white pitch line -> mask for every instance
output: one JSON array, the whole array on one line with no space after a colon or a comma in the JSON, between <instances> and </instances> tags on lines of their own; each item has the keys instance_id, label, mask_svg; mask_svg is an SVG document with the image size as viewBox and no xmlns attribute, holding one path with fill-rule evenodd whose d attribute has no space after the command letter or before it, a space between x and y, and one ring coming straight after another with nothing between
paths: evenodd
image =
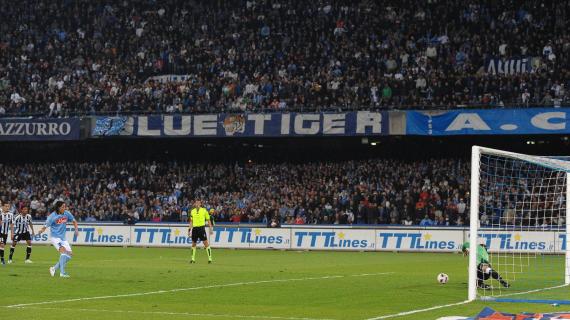
<instances>
[{"instance_id":1,"label":"white pitch line","mask_svg":"<svg viewBox=\"0 0 570 320\"><path fill-rule=\"evenodd\" d=\"M551 290L568 286L569 285L566 284L562 285L550 287L539 289L532 290L523 292L512 293L499 295L492 297L487 298L489 299L480 299L484 301L486 300L491 301L495 298L512 296L521 295L525 294Z\"/></svg>"},{"instance_id":2,"label":"white pitch line","mask_svg":"<svg viewBox=\"0 0 570 320\"><path fill-rule=\"evenodd\" d=\"M408 311L395 314L385 315L367 319L365 320L375 320L391 318L414 314L444 308L461 305L471 302L467 300L465 301L451 304L435 306L433 307L422 309ZM569 285L561 285L547 288L532 290L524 292L514 293L496 296L496 298L500 297L513 296L542 291L550 290L564 287ZM483 301L487 301L492 302L493 299L482 299Z\"/></svg>"},{"instance_id":3,"label":"white pitch line","mask_svg":"<svg viewBox=\"0 0 570 320\"><path fill-rule=\"evenodd\" d=\"M471 301L466 300L461 302L444 305L441 305L427 308L408 311L394 314L380 316L366 319L367 320L374 320L385 319L404 316L429 311L455 306L466 304L470 302Z\"/></svg>"},{"instance_id":4,"label":"white pitch line","mask_svg":"<svg viewBox=\"0 0 570 320\"><path fill-rule=\"evenodd\" d=\"M395 273L393 272L385 272L383 273L348 275L334 275L319 277L293 278L289 279L283 279L265 280L246 282L240 282L224 284L219 284L196 287L183 288L136 293L113 295L78 298L61 300L37 302L33 303L19 304L4 306L2 307L10 308L23 307L56 303L61 303L82 301L106 299L127 297L131 297L148 295L169 293L204 289L251 285L258 284L285 282L300 281L317 280L343 278L354 276L363 276L386 275Z\"/></svg>"},{"instance_id":5,"label":"white pitch line","mask_svg":"<svg viewBox=\"0 0 570 320\"><path fill-rule=\"evenodd\" d=\"M167 315L179 316L202 317L219 317L232 318L255 319L265 319L288 320L333 320L335 319L319 318L297 317L271 316L253 315L218 314L200 313L174 312L150 311L113 310L100 309L70 308L33 307L14 307L17 309L47 310L55 310L59 311L63 310L68 311L76 311L106 313L123 313L132 314Z\"/></svg>"}]
</instances>

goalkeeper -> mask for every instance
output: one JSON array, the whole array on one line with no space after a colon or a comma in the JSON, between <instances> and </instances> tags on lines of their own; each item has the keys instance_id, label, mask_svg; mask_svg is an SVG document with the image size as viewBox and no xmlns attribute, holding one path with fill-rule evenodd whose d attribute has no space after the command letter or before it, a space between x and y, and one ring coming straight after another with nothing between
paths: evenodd
<instances>
[{"instance_id":1,"label":"goalkeeper","mask_svg":"<svg viewBox=\"0 0 570 320\"><path fill-rule=\"evenodd\" d=\"M506 288L511 287L491 266L489 260L489 255L486 246L483 244L479 244L477 247L477 287L483 289L490 289L491 287L483 282L491 277L497 280ZM465 242L462 247L462 251L464 256L468 256L469 254L470 242Z\"/></svg>"}]
</instances>

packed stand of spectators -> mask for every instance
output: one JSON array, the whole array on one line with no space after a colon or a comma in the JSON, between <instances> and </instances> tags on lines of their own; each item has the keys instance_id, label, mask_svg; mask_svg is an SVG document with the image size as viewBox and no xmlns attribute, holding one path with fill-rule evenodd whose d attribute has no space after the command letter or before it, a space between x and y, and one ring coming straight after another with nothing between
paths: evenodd
<instances>
[{"instance_id":1,"label":"packed stand of spectators","mask_svg":"<svg viewBox=\"0 0 570 320\"><path fill-rule=\"evenodd\" d=\"M7 164L0 166L0 198L17 208L28 204L35 219L44 219L55 199L65 200L80 221L114 220L119 221L186 221L194 199L202 198L208 210L213 210L215 222L254 222L271 224L273 218L279 224L365 224L464 225L468 210L469 165L465 161L448 159L413 162L380 159L356 161L292 163L198 164L168 162L86 163Z\"/></svg>"},{"instance_id":2,"label":"packed stand of spectators","mask_svg":"<svg viewBox=\"0 0 570 320\"><path fill-rule=\"evenodd\" d=\"M25 0L3 4L0 10L0 115L38 115L55 117L82 114L275 111L305 111L412 108L451 108L459 106L526 106L535 105L560 106L569 104L570 66L570 0L554 1L416 1L409 0L375 1L322 0L314 1L271 0L227 1L168 0L116 1L67 0L37 1ZM493 73L486 69L489 59L517 59L527 57L529 66L525 71L513 71ZM168 75L179 75L176 81L168 81Z\"/></svg>"},{"instance_id":3,"label":"packed stand of spectators","mask_svg":"<svg viewBox=\"0 0 570 320\"><path fill-rule=\"evenodd\" d=\"M481 225L499 227L509 226L532 227L543 227L558 226L565 229L566 205L566 188L567 184L565 171L553 171L547 167L535 163L487 155L482 155L480 166L480 203L479 208Z\"/></svg>"},{"instance_id":4,"label":"packed stand of spectators","mask_svg":"<svg viewBox=\"0 0 570 320\"><path fill-rule=\"evenodd\" d=\"M80 163L68 163L0 165L0 198L3 203L9 203L16 209L27 205L35 219L45 219L54 200L65 200L79 220L89 222L105 220L133 223L140 221L186 221L194 199L200 199L218 222L249 223L263 223L274 227L283 224L395 224L429 226L466 226L469 221L470 163L459 159L437 159L410 162L398 160L374 159L353 161L290 163L198 164L174 162ZM481 176L480 220L482 226L565 226L564 174L555 175L549 170L538 170L514 166L485 167L490 174ZM510 171L504 168L519 168Z\"/></svg>"}]
</instances>

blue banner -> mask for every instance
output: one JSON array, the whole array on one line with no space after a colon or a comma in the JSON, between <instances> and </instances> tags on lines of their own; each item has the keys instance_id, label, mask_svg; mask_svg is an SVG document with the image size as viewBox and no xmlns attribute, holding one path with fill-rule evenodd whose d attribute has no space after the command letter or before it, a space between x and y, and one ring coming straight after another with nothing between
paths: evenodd
<instances>
[{"instance_id":1,"label":"blue banner","mask_svg":"<svg viewBox=\"0 0 570 320\"><path fill-rule=\"evenodd\" d=\"M120 136L147 137L281 137L304 136L347 136L370 135L387 135L389 131L387 112L376 112L360 111L358 112L334 113L278 113L256 114L218 114L196 115L172 115L125 117L97 117L91 132L93 136Z\"/></svg>"},{"instance_id":2,"label":"blue banner","mask_svg":"<svg viewBox=\"0 0 570 320\"><path fill-rule=\"evenodd\" d=\"M49 141L78 140L80 137L80 118L70 118L68 119L0 119L0 141Z\"/></svg>"},{"instance_id":3,"label":"blue banner","mask_svg":"<svg viewBox=\"0 0 570 320\"><path fill-rule=\"evenodd\" d=\"M444 112L436 115L430 115L415 111L406 112L406 135L432 135L436 136L451 135L506 135L529 134L570 134L570 108L555 109L551 108L535 108L533 109L504 109L482 110L457 110Z\"/></svg>"},{"instance_id":4,"label":"blue banner","mask_svg":"<svg viewBox=\"0 0 570 320\"><path fill-rule=\"evenodd\" d=\"M127 120L128 122L128 117L100 117L96 119L95 126L92 131L92 135L97 136L109 136L120 135L123 130L126 126Z\"/></svg>"},{"instance_id":5,"label":"blue banner","mask_svg":"<svg viewBox=\"0 0 570 320\"><path fill-rule=\"evenodd\" d=\"M566 319L570 319L570 312L554 313L541 313L527 312L516 314L507 313L496 311L486 306L475 318L465 318L465 320L505 320L547 320ZM516 299L510 298L497 298L492 301L507 302L516 302L539 303L544 305L549 304L553 306L557 306L561 304L565 305L570 304L568 300L562 299L557 300L541 299L534 299L522 298Z\"/></svg>"}]
</instances>

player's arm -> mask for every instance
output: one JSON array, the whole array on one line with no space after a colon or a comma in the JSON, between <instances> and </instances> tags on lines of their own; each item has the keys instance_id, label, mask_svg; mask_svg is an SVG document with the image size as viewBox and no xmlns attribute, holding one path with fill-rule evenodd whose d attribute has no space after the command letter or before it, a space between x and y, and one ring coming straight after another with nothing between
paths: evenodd
<instances>
[{"instance_id":1,"label":"player's arm","mask_svg":"<svg viewBox=\"0 0 570 320\"><path fill-rule=\"evenodd\" d=\"M72 221L75 229L74 235L75 233L75 237L78 237L78 224L76 220L75 219Z\"/></svg>"},{"instance_id":2,"label":"player's arm","mask_svg":"<svg viewBox=\"0 0 570 320\"><path fill-rule=\"evenodd\" d=\"M44 226L39 229L37 234L40 235L44 232L45 232L46 228L46 226Z\"/></svg>"},{"instance_id":3,"label":"player's arm","mask_svg":"<svg viewBox=\"0 0 570 320\"><path fill-rule=\"evenodd\" d=\"M33 226L32 219L30 219L30 223L29 223L31 231L31 235L33 236L35 235L34 228Z\"/></svg>"},{"instance_id":4,"label":"player's arm","mask_svg":"<svg viewBox=\"0 0 570 320\"><path fill-rule=\"evenodd\" d=\"M209 234L212 235L213 233L213 225L210 219L208 217L208 221L207 219L209 226Z\"/></svg>"},{"instance_id":5,"label":"player's arm","mask_svg":"<svg viewBox=\"0 0 570 320\"><path fill-rule=\"evenodd\" d=\"M191 215L189 218L188 236L190 237L192 233L193 224Z\"/></svg>"},{"instance_id":6,"label":"player's arm","mask_svg":"<svg viewBox=\"0 0 570 320\"><path fill-rule=\"evenodd\" d=\"M51 217L48 217L43 227L38 230L38 235L41 235L44 231L45 233L45 231L50 224L51 223L50 218Z\"/></svg>"}]
</instances>

